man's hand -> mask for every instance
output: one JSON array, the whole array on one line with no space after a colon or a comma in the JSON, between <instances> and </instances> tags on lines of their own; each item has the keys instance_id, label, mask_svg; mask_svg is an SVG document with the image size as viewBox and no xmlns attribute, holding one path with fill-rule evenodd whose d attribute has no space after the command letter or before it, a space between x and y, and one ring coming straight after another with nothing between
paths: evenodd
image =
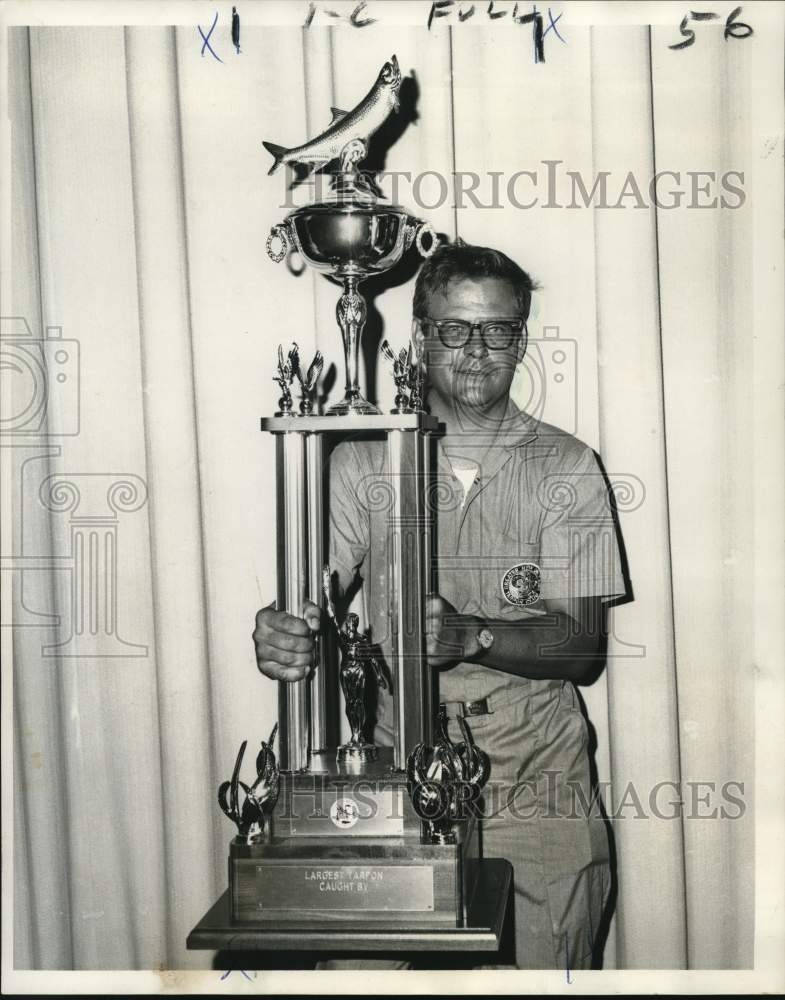
<instances>
[{"instance_id":1,"label":"man's hand","mask_svg":"<svg viewBox=\"0 0 785 1000\"><path fill-rule=\"evenodd\" d=\"M477 634L483 623L480 619L473 616L460 614L448 601L436 594L429 594L426 599L426 648L429 665L436 667L449 666L463 660L469 660L480 652Z\"/></svg>"},{"instance_id":2,"label":"man's hand","mask_svg":"<svg viewBox=\"0 0 785 1000\"><path fill-rule=\"evenodd\" d=\"M297 617L285 612L275 610L275 602L258 612L256 616L256 626L252 636L255 646L257 666L264 675L276 680L295 682L309 675L312 666L315 636L320 626L320 611L317 605L306 599L303 605L303 617Z\"/></svg>"}]
</instances>

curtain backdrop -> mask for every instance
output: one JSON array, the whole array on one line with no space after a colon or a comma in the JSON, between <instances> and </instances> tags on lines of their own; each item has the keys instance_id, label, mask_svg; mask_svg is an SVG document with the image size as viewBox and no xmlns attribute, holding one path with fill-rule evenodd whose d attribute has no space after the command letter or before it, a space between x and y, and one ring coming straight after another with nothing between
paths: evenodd
<instances>
[{"instance_id":1,"label":"curtain backdrop","mask_svg":"<svg viewBox=\"0 0 785 1000\"><path fill-rule=\"evenodd\" d=\"M206 53L194 27L19 28L11 31L13 283L2 332L50 365L45 402L26 401L29 385L20 374L16 398L33 416L3 438L14 487L13 565L3 564L14 584L14 955L18 969L196 968L209 965L209 953L185 951L185 935L224 888L230 826L217 807L215 789L230 774L239 743L268 735L276 714L276 687L257 673L250 637L255 611L274 596L275 510L272 439L259 433L258 416L274 411L278 392L271 378L277 344L297 340L305 357L318 347L341 369L334 286L308 271L297 277L265 256L265 236L286 213L284 174L270 177L261 139L294 145L327 125L330 105L351 108L393 51L416 86L416 113L386 155L385 169L423 174L417 208L409 186L398 197L443 233L505 250L540 281L531 326L533 345L549 365L556 334L572 367L563 386L538 396L525 369L515 385L519 399L598 449L613 484L634 600L614 608L607 670L583 695L597 736L596 762L610 810L627 803L615 826L619 898L604 963L617 968L745 968L753 962L753 607L749 576L752 539L752 259L750 202L735 210L654 209L645 186L656 170L682 171L690 201L688 171L746 171L748 196L753 175L748 118L753 44L729 44L709 25L687 55L668 49L675 32L656 27L564 28L565 42L547 35L547 62L538 66L515 30L456 30L436 22L433 27L243 28L242 57L235 57L224 30L221 65ZM553 201L570 204L569 169L587 179L609 170L609 201L615 204L628 170L639 179L646 205L629 196L619 210L545 206L547 160L558 161ZM735 820L688 818L695 781L715 782L714 808L723 781L743 782L746 813ZM374 298L375 321L395 344L408 338L413 276ZM490 171L502 172L502 210L455 202L454 172L478 173L480 202L490 199ZM504 200L506 178L520 170L538 171L539 205L523 211ZM646 806L652 787L681 781L686 816L657 819ZM386 374L374 381L383 407L393 402ZM649 818L637 818L629 784L633 782ZM521 203L534 196L525 178L516 191ZM678 795L666 788L658 798L665 811ZM439 174L450 187L441 205Z\"/></svg>"}]
</instances>

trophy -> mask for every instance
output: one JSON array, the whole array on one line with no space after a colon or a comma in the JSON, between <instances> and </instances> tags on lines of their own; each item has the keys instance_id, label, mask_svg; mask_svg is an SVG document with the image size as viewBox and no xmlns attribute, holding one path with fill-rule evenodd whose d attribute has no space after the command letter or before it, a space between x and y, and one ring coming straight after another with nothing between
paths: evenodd
<instances>
[{"instance_id":1,"label":"trophy","mask_svg":"<svg viewBox=\"0 0 785 1000\"><path fill-rule=\"evenodd\" d=\"M331 126L317 138L292 149L265 143L276 161L315 167L336 159L338 166L327 201L296 210L272 230L267 250L277 262L293 247L309 265L344 284L336 310L346 366L346 395L323 416L313 413L313 394L324 362L319 352L303 375L298 346L279 347L274 378L282 390L277 415L262 419L262 428L276 439L277 533L277 609L300 616L305 596L323 608L323 624L309 678L293 683L279 682L278 760L273 751L275 730L257 758L257 779L248 786L239 781L244 743L231 780L221 786L218 801L239 832L230 845L228 910L225 916L217 903L198 941L256 942L259 947L305 947L304 940L332 941L336 934L445 932L467 927L479 875L479 841L476 817L466 803L480 792L489 764L464 727L462 743L451 743L443 715L435 742L432 683L425 642L424 596L434 588L431 561L433 533L433 437L439 422L423 410L423 370L416 343L396 351L385 341L382 352L391 364L396 388L395 411L384 415L360 395L357 379L358 348L367 309L358 287L365 277L391 269L414 243L423 256L436 248L434 231L399 207L382 204L373 182L358 172L370 137L396 105L401 76L395 56L383 68L366 98L350 113L334 110ZM324 460L327 448L343 436L365 433L384 438L386 453L384 492L389 504L388 631L383 658L350 609L340 618L332 601L326 539ZM392 746L376 746L367 738L365 697L373 683L391 690L394 724ZM344 696L351 737L339 747L328 690L337 673ZM494 885L486 895L503 914L509 886ZM296 382L301 392L298 412L291 392ZM212 932L218 920L228 937ZM499 947L496 931L486 948Z\"/></svg>"},{"instance_id":2,"label":"trophy","mask_svg":"<svg viewBox=\"0 0 785 1000\"><path fill-rule=\"evenodd\" d=\"M325 132L301 146L287 150L270 142L264 144L275 158L271 173L282 163L306 164L311 169L337 158L340 170L333 178L331 194L326 201L294 210L282 224L274 226L267 241L267 253L279 263L293 247L309 266L344 284L336 309L337 320L341 332L346 371L345 397L330 407L328 414L379 414L379 409L362 397L358 385L358 351L368 310L358 285L369 276L382 273L395 266L414 242L421 255L428 256L438 245L432 226L413 218L401 206L381 204L371 182L357 169L367 153L369 139L396 106L402 76L395 56L383 66L373 87L359 105L349 113L333 108L333 120Z\"/></svg>"}]
</instances>

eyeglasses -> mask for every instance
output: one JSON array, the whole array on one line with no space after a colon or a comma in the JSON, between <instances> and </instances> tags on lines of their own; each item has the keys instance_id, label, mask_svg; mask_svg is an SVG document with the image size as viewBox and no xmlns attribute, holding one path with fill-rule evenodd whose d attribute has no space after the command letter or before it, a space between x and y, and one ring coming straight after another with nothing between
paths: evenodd
<instances>
[{"instance_id":1,"label":"eyeglasses","mask_svg":"<svg viewBox=\"0 0 785 1000\"><path fill-rule=\"evenodd\" d=\"M521 319L492 319L476 323L453 319L434 320L423 316L420 320L427 334L435 329L442 344L449 349L461 348L468 343L475 329L480 331L482 342L489 351L508 349L525 328L525 321Z\"/></svg>"}]
</instances>

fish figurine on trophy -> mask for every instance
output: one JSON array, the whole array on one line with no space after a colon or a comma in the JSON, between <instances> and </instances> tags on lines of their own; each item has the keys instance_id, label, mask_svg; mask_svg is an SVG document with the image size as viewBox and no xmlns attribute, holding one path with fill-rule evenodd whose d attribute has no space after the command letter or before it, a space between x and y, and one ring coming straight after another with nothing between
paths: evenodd
<instances>
[{"instance_id":1,"label":"fish figurine on trophy","mask_svg":"<svg viewBox=\"0 0 785 1000\"><path fill-rule=\"evenodd\" d=\"M309 266L343 283L343 292L335 309L342 337L346 371L345 397L329 408L328 414L379 414L379 409L361 396L358 380L359 347L367 314L366 302L357 287L364 279L391 269L414 243L422 256L427 257L436 249L437 237L431 225L412 218L404 208L379 201L375 182L368 179L358 168L367 155L369 139L397 107L402 76L395 55L383 66L372 89L350 113L332 108L333 119L327 129L310 141L288 149L265 141L264 145L274 158L271 174L282 164L303 165L311 172L337 160L338 170L331 178L332 189L327 200L299 208L272 229L267 241L267 253L276 263L284 259L289 248L296 250Z\"/></svg>"},{"instance_id":2,"label":"fish figurine on trophy","mask_svg":"<svg viewBox=\"0 0 785 1000\"><path fill-rule=\"evenodd\" d=\"M270 818L278 797L280 776L273 747L278 727L277 722L267 743L263 741L256 762L257 778L250 787L240 780L239 776L247 741L243 741L238 754L231 779L222 783L217 792L221 810L237 825L239 837L249 845L261 842L270 829ZM240 789L245 793L242 805L239 800Z\"/></svg>"},{"instance_id":3,"label":"fish figurine on trophy","mask_svg":"<svg viewBox=\"0 0 785 1000\"><path fill-rule=\"evenodd\" d=\"M384 64L371 90L351 112L331 107L332 121L324 131L301 145L287 149L274 143L263 141L263 145L275 158L269 172L271 176L282 163L307 166L309 174L333 160L340 160L341 183L354 186L359 179L355 176L357 165L367 154L368 140L386 120L391 111L399 109L399 94L401 75L395 54L391 61ZM364 179L361 182L364 188L369 182ZM375 201L375 194L371 193L370 198Z\"/></svg>"},{"instance_id":4,"label":"fish figurine on trophy","mask_svg":"<svg viewBox=\"0 0 785 1000\"><path fill-rule=\"evenodd\" d=\"M323 567L323 590L328 615L335 628L342 657L339 676L345 702L345 709L351 732L350 740L338 748L337 757L338 761L368 761L376 758L378 751L374 744L365 740L366 706L365 702L366 672L369 667L373 670L377 684L384 689L388 686L381 661L374 653L370 639L359 631L359 618L353 611L347 614L343 625L339 627L330 593L331 572L329 566Z\"/></svg>"}]
</instances>

